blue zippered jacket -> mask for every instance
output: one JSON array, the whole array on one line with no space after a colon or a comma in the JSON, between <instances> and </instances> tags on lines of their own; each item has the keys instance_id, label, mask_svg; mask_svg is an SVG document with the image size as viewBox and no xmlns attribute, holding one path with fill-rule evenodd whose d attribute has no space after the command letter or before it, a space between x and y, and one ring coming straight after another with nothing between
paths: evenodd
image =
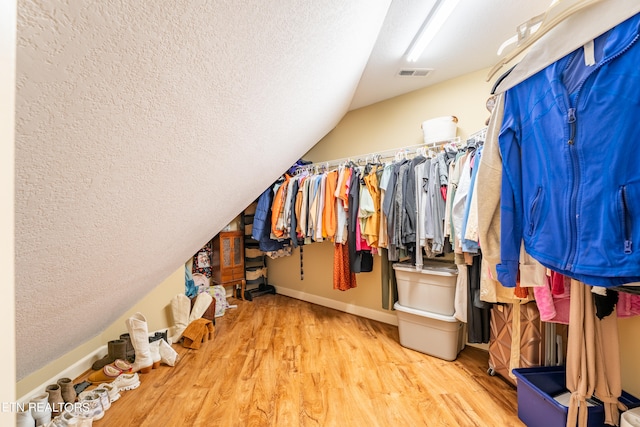
<instances>
[{"instance_id":1,"label":"blue zippered jacket","mask_svg":"<svg viewBox=\"0 0 640 427\"><path fill-rule=\"evenodd\" d=\"M272 187L269 187L259 196L253 222L252 231L252 239L259 241L259 249L264 252L276 251L282 249L285 245L284 243L270 238L271 222L271 205L273 197L273 191Z\"/></svg>"},{"instance_id":2,"label":"blue zippered jacket","mask_svg":"<svg viewBox=\"0 0 640 427\"><path fill-rule=\"evenodd\" d=\"M640 280L640 46L639 37L640 15L636 15L597 38L592 46L581 48L561 59L505 92L504 117L499 140L503 164L501 199L501 263L497 267L499 280L504 286L513 287L516 283L519 255L522 241L527 252L547 267L590 285L613 286Z\"/></svg>"}]
</instances>

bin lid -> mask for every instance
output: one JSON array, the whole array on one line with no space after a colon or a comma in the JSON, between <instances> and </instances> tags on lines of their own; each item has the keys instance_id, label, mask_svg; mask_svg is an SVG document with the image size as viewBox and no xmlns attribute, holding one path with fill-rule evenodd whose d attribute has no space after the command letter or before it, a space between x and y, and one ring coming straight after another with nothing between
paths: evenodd
<instances>
[{"instance_id":1,"label":"bin lid","mask_svg":"<svg viewBox=\"0 0 640 427\"><path fill-rule=\"evenodd\" d=\"M460 322L453 316L448 316L423 310L413 308L404 306L396 302L394 305L394 309L398 311L419 316L429 318L440 321L452 323Z\"/></svg>"},{"instance_id":2,"label":"bin lid","mask_svg":"<svg viewBox=\"0 0 640 427\"><path fill-rule=\"evenodd\" d=\"M458 274L458 270L456 265L447 263L435 262L431 262L423 265L421 269L418 269L415 265L403 263L394 263L392 269L407 272L420 272L424 274L446 276L454 276Z\"/></svg>"}]
</instances>

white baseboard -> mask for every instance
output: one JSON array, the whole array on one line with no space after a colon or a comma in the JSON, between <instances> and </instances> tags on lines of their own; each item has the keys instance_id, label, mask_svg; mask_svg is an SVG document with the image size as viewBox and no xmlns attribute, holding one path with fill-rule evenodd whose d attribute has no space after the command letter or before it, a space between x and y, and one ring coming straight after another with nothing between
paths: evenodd
<instances>
[{"instance_id":1,"label":"white baseboard","mask_svg":"<svg viewBox=\"0 0 640 427\"><path fill-rule=\"evenodd\" d=\"M35 396L44 392L47 385L56 383L59 378L69 378L73 379L79 377L88 370L89 370L94 362L100 359L107 354L107 345L103 345L64 370L46 381L39 386L17 399L17 401L26 403Z\"/></svg>"},{"instance_id":2,"label":"white baseboard","mask_svg":"<svg viewBox=\"0 0 640 427\"><path fill-rule=\"evenodd\" d=\"M17 402L27 403L33 397L44 392L47 385L54 384L61 378L70 378L73 380L79 377L89 370L90 370L94 362L108 354L108 346L105 344L96 349L84 357L68 367L56 375L50 378L39 386L17 399ZM150 332L149 335L153 335L157 332L162 332L167 331L167 327L156 331Z\"/></svg>"},{"instance_id":3,"label":"white baseboard","mask_svg":"<svg viewBox=\"0 0 640 427\"><path fill-rule=\"evenodd\" d=\"M276 293L337 310L374 320L393 325L398 325L397 315L393 312L386 313L368 308L327 298L292 289L280 287L276 287Z\"/></svg>"}]
</instances>

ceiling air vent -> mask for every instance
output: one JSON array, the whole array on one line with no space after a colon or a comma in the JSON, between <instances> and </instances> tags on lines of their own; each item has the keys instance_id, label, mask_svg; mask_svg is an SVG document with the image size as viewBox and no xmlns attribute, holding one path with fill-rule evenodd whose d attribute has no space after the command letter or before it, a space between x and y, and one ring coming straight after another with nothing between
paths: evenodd
<instances>
[{"instance_id":1,"label":"ceiling air vent","mask_svg":"<svg viewBox=\"0 0 640 427\"><path fill-rule=\"evenodd\" d=\"M397 75L403 77L427 77L433 70L434 69L422 68L402 68L404 69L400 69Z\"/></svg>"}]
</instances>

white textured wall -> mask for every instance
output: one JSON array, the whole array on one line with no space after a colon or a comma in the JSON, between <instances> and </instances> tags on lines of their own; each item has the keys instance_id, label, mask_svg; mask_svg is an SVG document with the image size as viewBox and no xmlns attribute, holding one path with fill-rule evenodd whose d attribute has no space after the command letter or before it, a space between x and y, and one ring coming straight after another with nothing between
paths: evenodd
<instances>
[{"instance_id":1,"label":"white textured wall","mask_svg":"<svg viewBox=\"0 0 640 427\"><path fill-rule=\"evenodd\" d=\"M193 254L291 164L334 127L346 111L391 0L259 1L146 1L19 0L18 5L16 132L16 296L17 378L21 378L102 331Z\"/></svg>"}]
</instances>

